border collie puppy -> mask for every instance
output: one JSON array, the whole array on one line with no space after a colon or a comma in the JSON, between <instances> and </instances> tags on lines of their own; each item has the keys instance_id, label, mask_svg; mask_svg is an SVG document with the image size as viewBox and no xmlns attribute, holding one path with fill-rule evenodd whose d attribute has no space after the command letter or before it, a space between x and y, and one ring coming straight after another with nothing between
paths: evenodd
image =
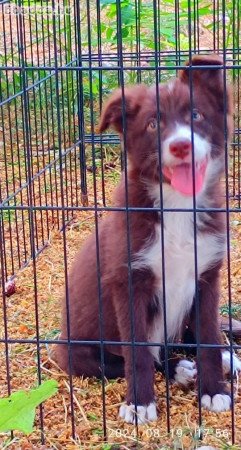
<instances>
[{"instance_id":1,"label":"border collie puppy","mask_svg":"<svg viewBox=\"0 0 241 450\"><path fill-rule=\"evenodd\" d=\"M213 209L222 207L223 199L219 178L223 175L225 160L225 140L224 125L226 119L229 138L232 132L232 101L229 89L224 90L222 67L222 61L218 55L204 56L196 55L175 80L159 86L157 97L156 88L141 85L125 88L125 122L123 118L123 102L121 90L117 90L105 104L100 121L100 133L111 127L118 132L123 142L123 125L125 129L125 142L128 154L127 181L124 174L115 192L115 204L122 211L112 211L99 225L99 243L100 285L102 309L102 328L99 319L99 293L95 234L91 235L77 256L69 276L68 295L69 336L72 341L101 340L130 343L135 335L135 342L148 342L150 346L136 345L134 355L131 345L104 344L104 375L111 378L125 376L127 381L126 403L120 408L120 416L127 422L134 423L137 410L139 424L157 418L154 388L154 366L161 363L160 344L164 343L165 327L168 341L174 342L183 336L183 330L188 327L189 334L203 344L222 344L218 320L219 290L219 273L225 253L225 214ZM201 403L203 407L216 412L228 410L231 402L230 395L224 380L221 348L201 348L199 354L198 374L201 386ZM65 371L80 376L101 377L101 361L100 346L75 343L68 345L59 343L54 350L54 358ZM185 360L175 360L169 367L169 372L175 380L185 385L196 378L197 370L193 362ZM61 339L68 339L66 301L63 300ZM196 207L204 210L196 213L196 241L194 229L193 196L195 192ZM128 207L140 209L129 211L128 218L125 210L128 197ZM196 331L196 317L200 325ZM159 214L163 203L164 212ZM199 281L196 289L195 277ZM129 188L126 196L126 182ZM167 317L164 322L164 309ZM190 92L190 80L193 88Z\"/></svg>"}]
</instances>

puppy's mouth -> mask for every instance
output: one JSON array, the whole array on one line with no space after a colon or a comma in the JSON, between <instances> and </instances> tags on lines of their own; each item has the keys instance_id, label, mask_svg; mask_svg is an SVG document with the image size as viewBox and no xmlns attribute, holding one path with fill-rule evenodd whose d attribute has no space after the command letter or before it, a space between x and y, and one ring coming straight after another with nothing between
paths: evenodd
<instances>
[{"instance_id":1,"label":"puppy's mouth","mask_svg":"<svg viewBox=\"0 0 241 450\"><path fill-rule=\"evenodd\" d=\"M163 174L167 179L170 183L173 188L182 194L188 196L193 196L194 191L193 187L195 184L195 194L197 194L202 190L204 183L205 175L207 167L208 161L207 156L203 161L195 163L195 178L193 184L193 170L192 163L181 163L181 164L169 167L165 166L162 169Z\"/></svg>"}]
</instances>

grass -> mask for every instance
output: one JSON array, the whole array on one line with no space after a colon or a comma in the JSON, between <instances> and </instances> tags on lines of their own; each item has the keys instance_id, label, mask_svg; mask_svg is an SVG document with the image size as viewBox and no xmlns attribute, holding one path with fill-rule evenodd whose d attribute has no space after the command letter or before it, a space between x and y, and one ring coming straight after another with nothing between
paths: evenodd
<instances>
[{"instance_id":1,"label":"grass","mask_svg":"<svg viewBox=\"0 0 241 450\"><path fill-rule=\"evenodd\" d=\"M1 212L2 216L3 222L8 222L6 223L13 222L14 222L15 218L15 212L12 210L4 210Z\"/></svg>"},{"instance_id":2,"label":"grass","mask_svg":"<svg viewBox=\"0 0 241 450\"><path fill-rule=\"evenodd\" d=\"M232 316L233 317L237 319L237 320L241 320L241 304L239 303L235 304L232 304L229 310L229 305L227 304L220 307L220 311L222 315L229 315L229 311Z\"/></svg>"}]
</instances>

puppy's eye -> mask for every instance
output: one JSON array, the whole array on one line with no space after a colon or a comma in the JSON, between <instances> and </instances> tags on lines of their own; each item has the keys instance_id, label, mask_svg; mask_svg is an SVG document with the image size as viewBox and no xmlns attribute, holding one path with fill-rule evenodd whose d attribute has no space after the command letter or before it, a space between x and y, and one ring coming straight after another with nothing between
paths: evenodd
<instances>
[{"instance_id":1,"label":"puppy's eye","mask_svg":"<svg viewBox=\"0 0 241 450\"><path fill-rule=\"evenodd\" d=\"M201 121L203 119L203 115L196 109L193 109L192 116L194 121Z\"/></svg>"},{"instance_id":2,"label":"puppy's eye","mask_svg":"<svg viewBox=\"0 0 241 450\"><path fill-rule=\"evenodd\" d=\"M155 119L151 119L148 124L147 128L151 131L153 131L157 129L157 120Z\"/></svg>"}]
</instances>

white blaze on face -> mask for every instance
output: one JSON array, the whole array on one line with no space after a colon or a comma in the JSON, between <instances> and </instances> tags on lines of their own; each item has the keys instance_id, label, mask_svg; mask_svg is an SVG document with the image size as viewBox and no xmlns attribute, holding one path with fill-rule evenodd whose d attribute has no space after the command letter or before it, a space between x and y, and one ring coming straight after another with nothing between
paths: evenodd
<instances>
[{"instance_id":1,"label":"white blaze on face","mask_svg":"<svg viewBox=\"0 0 241 450\"><path fill-rule=\"evenodd\" d=\"M187 126L183 125L177 124L175 130L170 137L169 137L162 143L163 159L163 164L167 166L173 166L179 164L178 158L173 155L170 151L170 145L174 142L182 139L186 139L192 141L192 135L191 128ZM210 143L205 139L195 132L193 132L194 153L195 159L195 163L201 162L209 155L211 148ZM192 163L192 153L185 158L185 162Z\"/></svg>"},{"instance_id":2,"label":"white blaze on face","mask_svg":"<svg viewBox=\"0 0 241 450\"><path fill-rule=\"evenodd\" d=\"M162 169L163 173L170 182L173 188L183 194L189 196L193 196L193 184L195 184L195 190L196 194L200 192L204 186L204 182L208 159L211 149L211 144L197 133L193 131L193 141L192 139L192 133L190 127L183 125L177 124L175 129L171 136L164 140L162 144L162 148L163 156L162 154L163 167ZM182 159L174 155L170 150L170 145L173 143L183 139L188 140L192 143L193 142L193 152L191 151ZM194 161L195 183L193 183L193 175L192 154L194 154Z\"/></svg>"}]
</instances>

